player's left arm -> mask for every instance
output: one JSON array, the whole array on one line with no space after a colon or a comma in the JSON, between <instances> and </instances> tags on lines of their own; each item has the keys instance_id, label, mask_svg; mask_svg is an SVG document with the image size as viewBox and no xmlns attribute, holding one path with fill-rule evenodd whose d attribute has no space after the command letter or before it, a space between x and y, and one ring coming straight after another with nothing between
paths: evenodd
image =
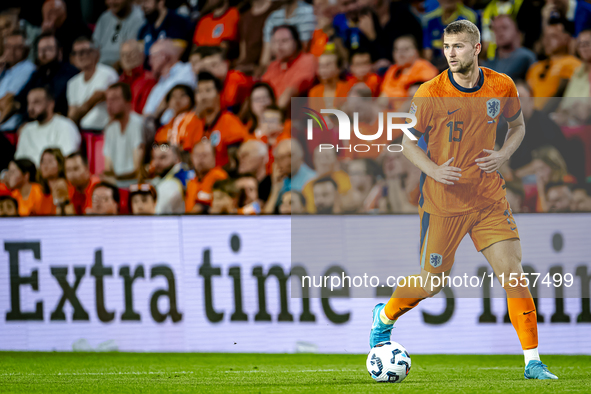
<instances>
[{"instance_id":1,"label":"player's left arm","mask_svg":"<svg viewBox=\"0 0 591 394\"><path fill-rule=\"evenodd\" d=\"M492 173L498 170L512 155L520 145L525 135L525 124L523 115L521 112L518 117L512 121L508 121L508 130L506 138L502 148L498 151L483 149L485 153L489 154L487 157L479 158L475 160L478 166L487 173Z\"/></svg>"}]
</instances>

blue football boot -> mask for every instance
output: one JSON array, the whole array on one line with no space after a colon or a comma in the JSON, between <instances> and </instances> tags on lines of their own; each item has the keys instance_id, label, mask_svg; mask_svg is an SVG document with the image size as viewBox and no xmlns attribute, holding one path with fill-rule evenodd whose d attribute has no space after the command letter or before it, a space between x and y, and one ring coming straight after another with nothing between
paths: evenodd
<instances>
[{"instance_id":1,"label":"blue football boot","mask_svg":"<svg viewBox=\"0 0 591 394\"><path fill-rule=\"evenodd\" d=\"M530 360L526 367L525 366L524 377L527 379L552 380L558 379L558 377L549 371L547 366L538 360Z\"/></svg>"},{"instance_id":2,"label":"blue football boot","mask_svg":"<svg viewBox=\"0 0 591 394\"><path fill-rule=\"evenodd\" d=\"M393 327L393 324L385 324L381 321L380 316L381 312L386 305L382 303L379 303L374 307L373 312L373 321L372 328L370 334L370 347L372 348L376 345L381 342L390 341Z\"/></svg>"}]
</instances>

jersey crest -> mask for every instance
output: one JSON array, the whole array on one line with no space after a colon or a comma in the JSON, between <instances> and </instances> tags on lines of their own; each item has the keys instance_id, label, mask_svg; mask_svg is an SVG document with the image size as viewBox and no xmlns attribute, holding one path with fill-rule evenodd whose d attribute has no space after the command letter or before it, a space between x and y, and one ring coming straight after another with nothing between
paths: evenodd
<instances>
[{"instance_id":1,"label":"jersey crest","mask_svg":"<svg viewBox=\"0 0 591 394\"><path fill-rule=\"evenodd\" d=\"M499 115L500 111L500 104L501 104L499 99L493 98L495 99L491 99L486 102L487 111L487 115L492 118L494 119L495 118Z\"/></svg>"}]
</instances>

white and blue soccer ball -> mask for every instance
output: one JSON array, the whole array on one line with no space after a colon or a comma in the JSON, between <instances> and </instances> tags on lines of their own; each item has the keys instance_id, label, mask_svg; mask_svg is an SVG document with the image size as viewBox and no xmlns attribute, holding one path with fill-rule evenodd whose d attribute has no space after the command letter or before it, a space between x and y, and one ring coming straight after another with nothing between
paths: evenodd
<instances>
[{"instance_id":1,"label":"white and blue soccer ball","mask_svg":"<svg viewBox=\"0 0 591 394\"><path fill-rule=\"evenodd\" d=\"M369 352L366 363L367 369L372 378L377 382L400 383L406 378L410 371L411 365L411 360L410 356L405 348L397 342L388 341L379 343Z\"/></svg>"}]
</instances>

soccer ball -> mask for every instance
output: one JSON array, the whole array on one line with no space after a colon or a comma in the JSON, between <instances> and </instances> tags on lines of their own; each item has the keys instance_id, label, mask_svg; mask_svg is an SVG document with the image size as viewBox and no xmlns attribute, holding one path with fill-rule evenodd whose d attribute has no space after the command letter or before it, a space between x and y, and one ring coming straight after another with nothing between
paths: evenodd
<instances>
[{"instance_id":1,"label":"soccer ball","mask_svg":"<svg viewBox=\"0 0 591 394\"><path fill-rule=\"evenodd\" d=\"M368 372L373 379L378 382L399 383L403 381L409 373L411 366L411 359L406 349L398 343L389 341L379 343L369 352L366 364Z\"/></svg>"}]
</instances>

